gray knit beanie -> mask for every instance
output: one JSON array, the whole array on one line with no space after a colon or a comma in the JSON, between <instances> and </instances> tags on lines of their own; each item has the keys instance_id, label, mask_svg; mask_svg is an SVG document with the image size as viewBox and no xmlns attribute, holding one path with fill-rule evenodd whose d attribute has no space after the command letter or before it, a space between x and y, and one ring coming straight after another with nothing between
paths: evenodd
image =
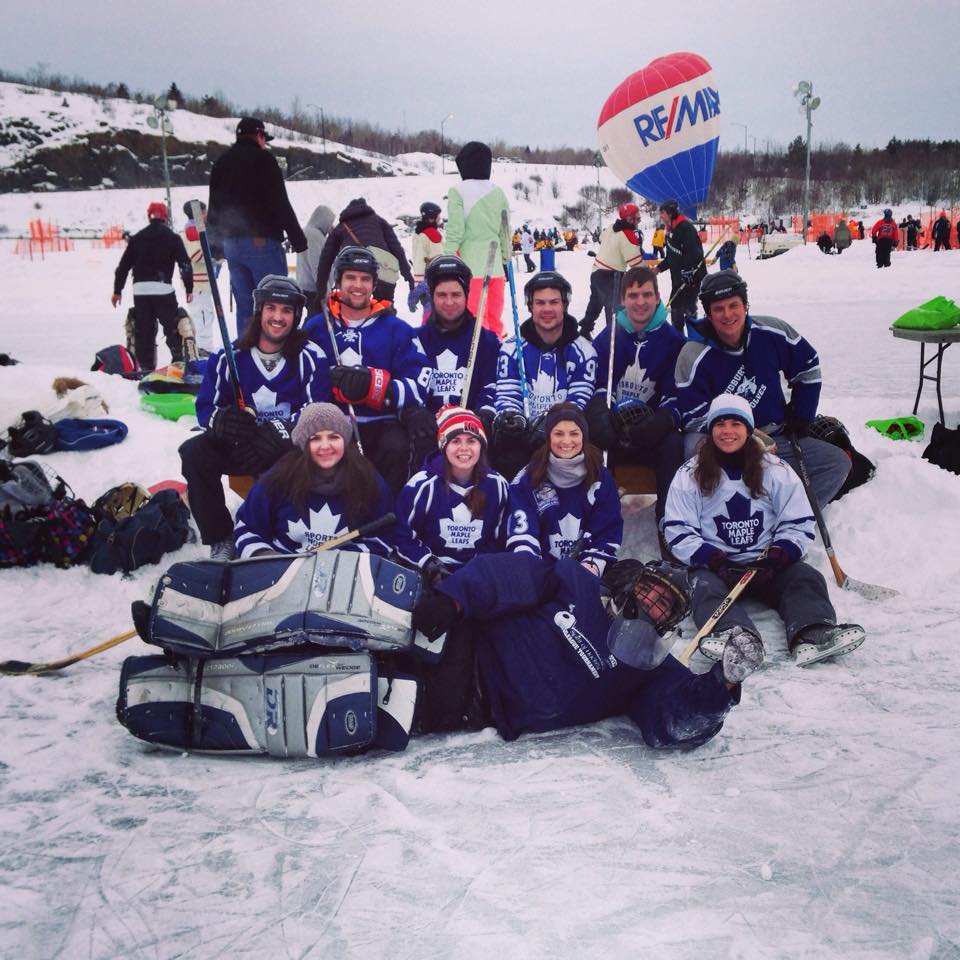
<instances>
[{"instance_id":1,"label":"gray knit beanie","mask_svg":"<svg viewBox=\"0 0 960 960\"><path fill-rule=\"evenodd\" d=\"M309 438L322 430L330 430L342 436L348 443L354 434L351 421L338 407L331 403L312 403L303 408L291 435L294 444L306 451Z\"/></svg>"}]
</instances>

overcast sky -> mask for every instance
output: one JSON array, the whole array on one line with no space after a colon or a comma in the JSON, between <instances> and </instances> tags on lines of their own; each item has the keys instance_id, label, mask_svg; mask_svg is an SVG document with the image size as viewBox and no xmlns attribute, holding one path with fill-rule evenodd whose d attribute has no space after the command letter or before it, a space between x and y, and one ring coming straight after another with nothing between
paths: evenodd
<instances>
[{"instance_id":1,"label":"overcast sky","mask_svg":"<svg viewBox=\"0 0 960 960\"><path fill-rule=\"evenodd\" d=\"M174 80L190 96L220 91L239 106L317 104L331 115L366 119L392 129L437 129L448 112L447 134L456 140L503 138L515 144L596 146L596 119L608 94L621 80L656 57L682 49L702 55L712 64L722 102L721 149L743 149L745 124L749 146L788 141L806 128L791 91L797 80L809 79L823 103L814 116L814 139L883 146L890 137L960 138L960 80L955 43L960 35L960 4L954 0L808 0L795 2L740 0L647 2L492 0L401 0L356 0L266 3L261 0L82 0L35 0L26 11L21 0L0 0L5 29L0 37L0 65L21 72L41 64L51 71L101 82L125 81L131 89L160 93Z\"/></svg>"}]
</instances>

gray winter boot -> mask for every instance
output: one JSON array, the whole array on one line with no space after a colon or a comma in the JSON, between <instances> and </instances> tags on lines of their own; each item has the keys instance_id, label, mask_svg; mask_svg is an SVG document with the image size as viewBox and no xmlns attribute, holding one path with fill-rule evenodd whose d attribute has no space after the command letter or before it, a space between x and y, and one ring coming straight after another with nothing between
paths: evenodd
<instances>
[{"instance_id":1,"label":"gray winter boot","mask_svg":"<svg viewBox=\"0 0 960 960\"><path fill-rule=\"evenodd\" d=\"M848 653L860 646L865 641L865 632L862 626L855 624L820 624L805 628L796 638L792 648L795 660L797 666L807 666L820 661Z\"/></svg>"}]
</instances>

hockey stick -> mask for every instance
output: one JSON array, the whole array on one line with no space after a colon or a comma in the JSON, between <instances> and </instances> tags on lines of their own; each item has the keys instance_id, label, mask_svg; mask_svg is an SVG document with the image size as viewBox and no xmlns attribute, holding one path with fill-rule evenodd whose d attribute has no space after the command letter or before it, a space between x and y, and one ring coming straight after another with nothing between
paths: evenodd
<instances>
[{"instance_id":1,"label":"hockey stick","mask_svg":"<svg viewBox=\"0 0 960 960\"><path fill-rule=\"evenodd\" d=\"M514 327L518 373L521 385L521 391L524 417L529 417L529 389L525 374L525 369L520 332L520 324L518 310L513 259L512 257L508 267L508 276L511 298ZM502 216L506 219L506 211Z\"/></svg>"},{"instance_id":2,"label":"hockey stick","mask_svg":"<svg viewBox=\"0 0 960 960\"><path fill-rule=\"evenodd\" d=\"M483 329L483 317L490 281L498 246L498 240L490 240L482 286L471 342L467 365L464 376L460 405L467 408L470 388L477 356L481 330Z\"/></svg>"},{"instance_id":3,"label":"hockey stick","mask_svg":"<svg viewBox=\"0 0 960 960\"><path fill-rule=\"evenodd\" d=\"M608 365L606 389L607 393L607 408L610 413L613 409L613 399L612 395L613 385L613 371L615 355L615 341L618 324L615 311L609 329L610 342L608 354ZM604 467L608 465L609 451L604 449L603 456Z\"/></svg>"},{"instance_id":4,"label":"hockey stick","mask_svg":"<svg viewBox=\"0 0 960 960\"><path fill-rule=\"evenodd\" d=\"M239 409L246 409L246 404L242 394L233 346L226 323L207 232L205 215L200 200L193 200L189 202L192 217L198 231L199 240L209 281L211 293L223 343L224 351L234 388L235 398Z\"/></svg>"},{"instance_id":5,"label":"hockey stick","mask_svg":"<svg viewBox=\"0 0 960 960\"><path fill-rule=\"evenodd\" d=\"M694 275L705 262L710 255L727 235L730 231L727 227L706 252L703 257L693 269ZM684 282L678 287L676 291L672 291L671 295L664 308L669 309L676 296L680 294L690 283Z\"/></svg>"},{"instance_id":6,"label":"hockey stick","mask_svg":"<svg viewBox=\"0 0 960 960\"><path fill-rule=\"evenodd\" d=\"M322 305L322 311L325 318L333 352L335 361L337 366L342 366L340 351L336 340L334 324L327 303L324 301ZM359 431L359 425L355 407L352 402L347 402L348 409L353 427L358 449L361 455L364 453Z\"/></svg>"},{"instance_id":7,"label":"hockey stick","mask_svg":"<svg viewBox=\"0 0 960 960\"><path fill-rule=\"evenodd\" d=\"M135 629L114 637L82 652L59 660L35 663L13 660L0 662L0 674L9 675L38 675L57 671L94 656L138 635ZM378 529L396 521L396 514L389 512L359 527L326 541L314 548L312 552L320 552L332 549L352 540L368 535Z\"/></svg>"},{"instance_id":8,"label":"hockey stick","mask_svg":"<svg viewBox=\"0 0 960 960\"><path fill-rule=\"evenodd\" d=\"M689 665L690 658L698 648L701 639L708 634L728 610L751 581L758 569L750 567L746 570L740 579L729 592L711 616L704 623L677 659L685 666Z\"/></svg>"},{"instance_id":9,"label":"hockey stick","mask_svg":"<svg viewBox=\"0 0 960 960\"><path fill-rule=\"evenodd\" d=\"M842 569L836 557L821 508L812 487L812 482L809 475L798 440L791 433L788 438L796 460L797 468L809 502L814 514L824 547L838 585L842 589L853 591L870 600L885 600L899 595L899 591L891 588L871 584L850 578Z\"/></svg>"}]
</instances>

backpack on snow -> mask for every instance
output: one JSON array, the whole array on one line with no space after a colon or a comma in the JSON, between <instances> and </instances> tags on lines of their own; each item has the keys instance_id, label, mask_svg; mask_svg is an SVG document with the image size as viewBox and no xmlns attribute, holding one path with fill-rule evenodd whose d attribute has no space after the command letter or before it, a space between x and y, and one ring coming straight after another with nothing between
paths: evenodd
<instances>
[{"instance_id":1,"label":"backpack on snow","mask_svg":"<svg viewBox=\"0 0 960 960\"><path fill-rule=\"evenodd\" d=\"M952 429L938 423L934 424L929 443L922 455L923 459L955 474L960 474L960 427Z\"/></svg>"},{"instance_id":2,"label":"backpack on snow","mask_svg":"<svg viewBox=\"0 0 960 960\"><path fill-rule=\"evenodd\" d=\"M175 490L162 490L145 501L133 514L116 520L108 515L103 516L96 528L90 559L90 568L94 573L113 574L119 571L127 573L144 565L158 563L165 553L178 549L185 544L192 535L189 523L189 510ZM111 489L104 497L113 494Z\"/></svg>"},{"instance_id":3,"label":"backpack on snow","mask_svg":"<svg viewBox=\"0 0 960 960\"><path fill-rule=\"evenodd\" d=\"M56 422L54 426L57 436L55 451L84 451L97 449L121 442L127 436L128 428L122 421L110 419L92 419L66 418Z\"/></svg>"},{"instance_id":4,"label":"backpack on snow","mask_svg":"<svg viewBox=\"0 0 960 960\"><path fill-rule=\"evenodd\" d=\"M90 368L92 372L101 372L120 375L127 379L139 379L142 373L141 368L135 356L123 345L116 344L101 349L96 353L93 365Z\"/></svg>"}]
</instances>

